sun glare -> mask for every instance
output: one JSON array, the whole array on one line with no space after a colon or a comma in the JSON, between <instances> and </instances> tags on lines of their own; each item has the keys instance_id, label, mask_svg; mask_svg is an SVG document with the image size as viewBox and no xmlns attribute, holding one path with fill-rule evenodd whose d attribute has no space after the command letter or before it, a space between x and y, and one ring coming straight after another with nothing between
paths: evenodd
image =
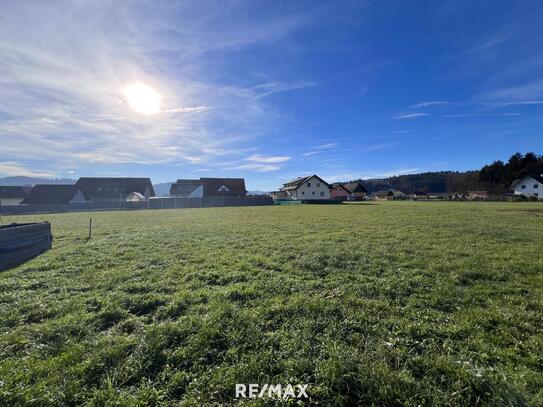
<instances>
[{"instance_id":1,"label":"sun glare","mask_svg":"<svg viewBox=\"0 0 543 407\"><path fill-rule=\"evenodd\" d=\"M155 114L160 111L162 96L151 87L142 83L134 83L128 85L123 89L123 93L130 107L135 111L142 114Z\"/></svg>"}]
</instances>

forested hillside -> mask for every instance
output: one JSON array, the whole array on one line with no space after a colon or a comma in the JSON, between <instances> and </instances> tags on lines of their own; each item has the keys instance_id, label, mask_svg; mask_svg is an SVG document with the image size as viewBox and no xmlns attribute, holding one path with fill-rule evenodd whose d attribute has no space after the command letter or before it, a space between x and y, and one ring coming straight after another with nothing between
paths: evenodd
<instances>
[{"instance_id":1,"label":"forested hillside","mask_svg":"<svg viewBox=\"0 0 543 407\"><path fill-rule=\"evenodd\" d=\"M534 175L543 174L543 156L530 152L524 155L517 153L511 156L507 162L495 161L479 170L463 172L444 171L396 176L384 179L376 179L360 180L366 187L369 193L380 190L397 189L406 192L419 191L439 193L450 192L465 192L471 190L486 190L494 194L501 194L507 191L513 180L530 174Z\"/></svg>"}]
</instances>

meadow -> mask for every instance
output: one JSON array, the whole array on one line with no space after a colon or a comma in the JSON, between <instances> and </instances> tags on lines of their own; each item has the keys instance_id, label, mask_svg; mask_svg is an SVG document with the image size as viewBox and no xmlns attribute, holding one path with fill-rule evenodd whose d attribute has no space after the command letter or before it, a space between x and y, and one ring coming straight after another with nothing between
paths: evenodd
<instances>
[{"instance_id":1,"label":"meadow","mask_svg":"<svg viewBox=\"0 0 543 407\"><path fill-rule=\"evenodd\" d=\"M28 263L0 273L0 405L90 405L94 406L171 405L231 405L249 403L234 397L235 383L309 384L307 392L313 405L452 406L542 406L543 402L543 207L540 203L370 202L357 204L72 213L4 217L4 222L50 220L54 235L53 249ZM93 218L93 237L87 240L89 216ZM252 401L256 405L282 404L276 400Z\"/></svg>"}]
</instances>

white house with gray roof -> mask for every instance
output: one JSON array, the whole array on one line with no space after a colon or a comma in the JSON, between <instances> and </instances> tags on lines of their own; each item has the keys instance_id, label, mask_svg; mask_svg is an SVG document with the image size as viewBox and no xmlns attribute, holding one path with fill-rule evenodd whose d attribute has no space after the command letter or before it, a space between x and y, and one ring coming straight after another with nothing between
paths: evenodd
<instances>
[{"instance_id":1,"label":"white house with gray roof","mask_svg":"<svg viewBox=\"0 0 543 407\"><path fill-rule=\"evenodd\" d=\"M302 177L286 182L280 190L286 198L297 200L330 200L330 185L317 175L312 175L310 176Z\"/></svg>"},{"instance_id":2,"label":"white house with gray roof","mask_svg":"<svg viewBox=\"0 0 543 407\"><path fill-rule=\"evenodd\" d=\"M514 195L523 195L527 197L534 197L539 199L543 199L543 175L537 176L527 176L514 180L510 188L513 191Z\"/></svg>"}]
</instances>

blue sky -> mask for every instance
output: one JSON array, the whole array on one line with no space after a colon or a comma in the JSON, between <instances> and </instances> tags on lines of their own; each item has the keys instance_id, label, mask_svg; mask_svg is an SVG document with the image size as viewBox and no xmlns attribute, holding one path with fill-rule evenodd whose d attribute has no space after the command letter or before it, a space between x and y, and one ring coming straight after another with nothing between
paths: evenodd
<instances>
[{"instance_id":1,"label":"blue sky","mask_svg":"<svg viewBox=\"0 0 543 407\"><path fill-rule=\"evenodd\" d=\"M1 2L0 7L0 176L21 175L76 178L80 176L150 176L155 183L184 178L215 176L246 177L248 189L272 190L290 178L315 172L331 181L428 171L476 169L495 159L506 159L516 151L543 152L543 3L539 1L336 1L332 2L150 1L49 1ZM132 110L122 91L127 84L146 83L163 97L159 113L143 115Z\"/></svg>"}]
</instances>

